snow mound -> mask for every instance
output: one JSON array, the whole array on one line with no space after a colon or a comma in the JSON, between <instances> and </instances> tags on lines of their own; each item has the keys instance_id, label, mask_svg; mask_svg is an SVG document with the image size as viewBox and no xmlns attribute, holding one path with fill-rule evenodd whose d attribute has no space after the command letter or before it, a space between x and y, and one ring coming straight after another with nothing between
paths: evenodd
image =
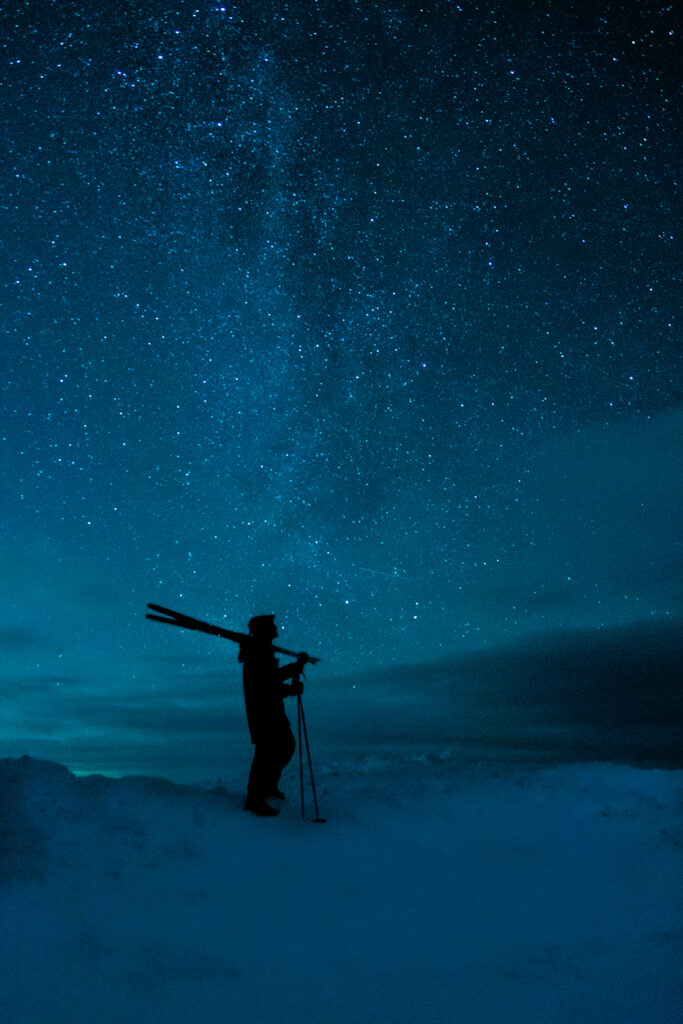
<instances>
[{"instance_id":1,"label":"snow mound","mask_svg":"<svg viewBox=\"0 0 683 1024\"><path fill-rule=\"evenodd\" d=\"M318 784L324 826L301 819L295 772L289 776L291 795L278 819L259 819L243 812L240 778L212 788L188 787L153 778L76 777L61 765L24 758L0 760L0 1021L4 1024L216 1024L279 1021L313 1024L511 1024L541 1020L545 1024L673 1024L681 1019L683 999L677 982L681 951L681 773L591 763L544 769L458 766L445 751L433 755L348 758L321 767Z\"/></svg>"}]
</instances>

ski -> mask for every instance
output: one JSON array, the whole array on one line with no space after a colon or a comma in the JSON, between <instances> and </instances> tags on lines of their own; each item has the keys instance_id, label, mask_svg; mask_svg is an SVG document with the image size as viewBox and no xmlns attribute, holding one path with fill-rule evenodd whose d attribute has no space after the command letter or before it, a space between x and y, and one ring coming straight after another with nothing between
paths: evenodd
<instances>
[{"instance_id":1,"label":"ski","mask_svg":"<svg viewBox=\"0 0 683 1024\"><path fill-rule=\"evenodd\" d=\"M155 621L177 626L181 628L199 631L211 635L231 640L241 645L249 643L251 639L249 635L220 627L189 616L157 604L148 603L147 607L157 614L146 613L146 618ZM275 646L273 648L276 652L297 658L300 653ZM317 663L320 659L307 655L307 660L312 664Z\"/></svg>"},{"instance_id":2,"label":"ski","mask_svg":"<svg viewBox=\"0 0 683 1024\"><path fill-rule=\"evenodd\" d=\"M147 607L160 614L146 614L148 619L178 626L184 628L198 631L228 639L241 644L249 640L248 635L223 628L155 604L148 604Z\"/></svg>"}]
</instances>

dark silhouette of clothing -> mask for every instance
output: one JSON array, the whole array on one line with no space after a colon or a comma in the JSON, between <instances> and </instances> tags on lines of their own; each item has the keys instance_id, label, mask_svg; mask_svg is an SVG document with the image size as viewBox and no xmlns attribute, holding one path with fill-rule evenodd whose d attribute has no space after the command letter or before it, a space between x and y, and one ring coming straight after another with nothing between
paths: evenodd
<instances>
[{"instance_id":1,"label":"dark silhouette of clothing","mask_svg":"<svg viewBox=\"0 0 683 1024\"><path fill-rule=\"evenodd\" d=\"M271 618L265 616L251 622L270 619L270 628L257 629L241 647L239 658L243 665L243 681L246 712L251 739L255 747L248 783L246 808L257 814L277 813L265 803L266 799L283 795L278 791L281 773L293 756L296 744L284 706L286 696L298 696L304 691L299 676L305 663L300 659L289 665L280 667L273 648L272 640L278 633ZM287 685L288 678L294 680L291 685Z\"/></svg>"},{"instance_id":2,"label":"dark silhouette of clothing","mask_svg":"<svg viewBox=\"0 0 683 1024\"><path fill-rule=\"evenodd\" d=\"M247 793L247 802L250 807L261 805L265 799L282 796L279 787L281 773L293 756L296 745L291 729L288 724L287 727L269 734L264 732L255 743L254 756L250 770Z\"/></svg>"}]
</instances>

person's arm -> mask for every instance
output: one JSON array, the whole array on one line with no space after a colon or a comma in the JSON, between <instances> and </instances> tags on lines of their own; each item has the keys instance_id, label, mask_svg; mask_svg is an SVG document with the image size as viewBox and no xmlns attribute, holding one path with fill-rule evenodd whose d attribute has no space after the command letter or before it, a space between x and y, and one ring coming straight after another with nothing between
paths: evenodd
<instances>
[{"instance_id":1,"label":"person's arm","mask_svg":"<svg viewBox=\"0 0 683 1024\"><path fill-rule=\"evenodd\" d=\"M283 697L292 696L300 696L303 692L303 684L299 676L307 663L307 659L305 655L300 655L296 661L280 668L279 671ZM292 679L293 681L291 685L287 685L285 680Z\"/></svg>"}]
</instances>

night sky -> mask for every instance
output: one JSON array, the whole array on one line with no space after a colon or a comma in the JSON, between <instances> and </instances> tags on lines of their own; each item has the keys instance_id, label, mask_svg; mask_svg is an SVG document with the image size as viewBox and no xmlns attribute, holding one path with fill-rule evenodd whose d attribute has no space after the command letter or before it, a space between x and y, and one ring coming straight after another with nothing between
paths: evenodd
<instances>
[{"instance_id":1,"label":"night sky","mask_svg":"<svg viewBox=\"0 0 683 1024\"><path fill-rule=\"evenodd\" d=\"M44 754L85 769L140 767L152 748L170 763L218 763L227 728L245 734L236 651L232 644L145 621L148 600L242 631L253 613L276 613L282 644L322 656L310 677L364 714L369 736L388 701L373 699L373 672L391 695L391 666L422 693L434 669L553 637L590 658L600 634L636 638L660 652L680 623L681 373L678 210L680 26L673 3L377 3L370 0L224 3L17 1L0 19L2 114L2 470L0 752ZM457 697L443 712L457 719ZM647 670L632 685L648 688Z\"/></svg>"}]
</instances>

